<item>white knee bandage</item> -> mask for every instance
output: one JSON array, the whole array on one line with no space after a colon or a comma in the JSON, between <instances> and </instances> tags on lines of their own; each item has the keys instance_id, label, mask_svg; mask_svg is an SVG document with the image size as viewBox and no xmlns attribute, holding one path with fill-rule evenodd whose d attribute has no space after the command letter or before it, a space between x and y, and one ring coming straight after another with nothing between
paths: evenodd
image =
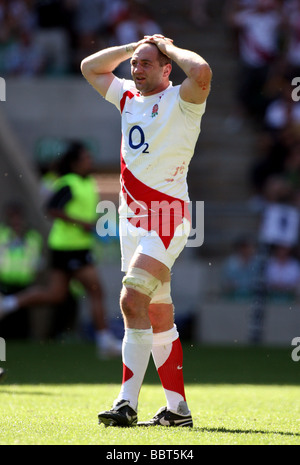
<instances>
[{"instance_id":1,"label":"white knee bandage","mask_svg":"<svg viewBox=\"0 0 300 465\"><path fill-rule=\"evenodd\" d=\"M169 282L165 282L158 288L153 297L150 303L151 304L172 304L171 291L171 283Z\"/></svg>"},{"instance_id":2,"label":"white knee bandage","mask_svg":"<svg viewBox=\"0 0 300 465\"><path fill-rule=\"evenodd\" d=\"M155 293L162 285L161 281L146 271L141 268L133 267L128 270L126 275L122 281L123 285L127 288L131 288L145 295L146 295L152 299Z\"/></svg>"}]
</instances>

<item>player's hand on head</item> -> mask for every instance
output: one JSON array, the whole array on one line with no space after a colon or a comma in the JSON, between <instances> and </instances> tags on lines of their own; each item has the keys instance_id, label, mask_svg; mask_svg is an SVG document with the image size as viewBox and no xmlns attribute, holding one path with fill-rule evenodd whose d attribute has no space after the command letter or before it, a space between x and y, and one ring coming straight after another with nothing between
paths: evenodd
<instances>
[{"instance_id":1,"label":"player's hand on head","mask_svg":"<svg viewBox=\"0 0 300 465\"><path fill-rule=\"evenodd\" d=\"M155 34L151 36L144 36L144 38L146 41L150 41L153 42L158 45L161 44L161 45L164 44L169 43L173 44L173 39L169 38L166 37L160 34Z\"/></svg>"},{"instance_id":2,"label":"player's hand on head","mask_svg":"<svg viewBox=\"0 0 300 465\"><path fill-rule=\"evenodd\" d=\"M149 36L151 35L146 35L145 34L144 39L150 40L148 39L157 40L163 39L166 40L173 42L173 39L168 38L161 34L152 34L154 35Z\"/></svg>"}]
</instances>

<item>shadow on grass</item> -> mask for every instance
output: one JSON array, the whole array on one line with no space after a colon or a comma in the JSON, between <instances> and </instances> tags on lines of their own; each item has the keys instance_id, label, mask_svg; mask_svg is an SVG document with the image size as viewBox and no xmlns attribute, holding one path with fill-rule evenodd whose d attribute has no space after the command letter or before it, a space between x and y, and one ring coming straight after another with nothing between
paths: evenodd
<instances>
[{"instance_id":1,"label":"shadow on grass","mask_svg":"<svg viewBox=\"0 0 300 465\"><path fill-rule=\"evenodd\" d=\"M25 391L21 390L15 391L11 389L6 389L1 386L0 390L1 394L17 395L21 395L22 396L27 395L31 396L33 395L50 397L48 396L57 396L57 393L54 393L50 391L45 392L37 391Z\"/></svg>"},{"instance_id":2,"label":"shadow on grass","mask_svg":"<svg viewBox=\"0 0 300 465\"><path fill-rule=\"evenodd\" d=\"M6 370L7 374L1 385L10 384L109 384L120 383L122 378L122 365L121 358L106 360L101 360L97 358L94 344L86 343L75 343L51 342L47 343L6 341L6 361L0 364ZM188 343L183 345L184 357L184 372L185 382L191 384L279 384L300 385L300 364L292 361L290 348L242 347L210 347L198 346ZM148 384L161 384L151 358L144 382Z\"/></svg>"},{"instance_id":3,"label":"shadow on grass","mask_svg":"<svg viewBox=\"0 0 300 465\"><path fill-rule=\"evenodd\" d=\"M206 433L204 432L213 433L218 433L239 434L258 434L267 435L272 434L284 436L294 436L299 437L300 433L287 432L279 431L266 430L244 429L239 429L217 428L205 428L195 427L190 430L194 432L196 431L200 433Z\"/></svg>"}]
</instances>

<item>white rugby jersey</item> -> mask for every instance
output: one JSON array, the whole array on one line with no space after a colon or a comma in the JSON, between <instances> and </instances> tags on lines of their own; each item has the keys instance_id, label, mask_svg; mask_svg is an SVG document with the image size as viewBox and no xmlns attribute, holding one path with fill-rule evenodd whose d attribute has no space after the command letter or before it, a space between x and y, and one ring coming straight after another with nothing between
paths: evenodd
<instances>
[{"instance_id":1,"label":"white rugby jersey","mask_svg":"<svg viewBox=\"0 0 300 465\"><path fill-rule=\"evenodd\" d=\"M187 178L188 167L193 154L200 131L201 120L205 110L206 104L193 104L183 101L179 94L180 86L173 86L171 82L169 87L162 92L149 96L142 96L137 90L133 81L121 79L115 77L111 84L105 97L107 101L112 103L120 110L122 123L121 162L121 193L120 216L148 215L151 208L150 202L157 201L168 201L177 200L185 203L189 201ZM143 206L138 213L132 207L132 201L139 203Z\"/></svg>"}]
</instances>

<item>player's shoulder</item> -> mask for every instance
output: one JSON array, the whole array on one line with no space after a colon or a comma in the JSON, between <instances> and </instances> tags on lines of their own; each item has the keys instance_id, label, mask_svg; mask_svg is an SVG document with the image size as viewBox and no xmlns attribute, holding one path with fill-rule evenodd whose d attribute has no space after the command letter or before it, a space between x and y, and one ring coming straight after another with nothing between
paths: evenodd
<instances>
[{"instance_id":1,"label":"player's shoulder","mask_svg":"<svg viewBox=\"0 0 300 465\"><path fill-rule=\"evenodd\" d=\"M78 178L78 175L74 174L76 173L67 173L58 177L54 183L54 190L56 190L57 191L67 187L71 188L71 186L75 184Z\"/></svg>"},{"instance_id":2,"label":"player's shoulder","mask_svg":"<svg viewBox=\"0 0 300 465\"><path fill-rule=\"evenodd\" d=\"M131 98L138 95L138 92L133 81L115 76L109 88L105 97L107 101L114 104L118 108L122 111L123 106L128 96L131 100Z\"/></svg>"},{"instance_id":3,"label":"player's shoulder","mask_svg":"<svg viewBox=\"0 0 300 465\"><path fill-rule=\"evenodd\" d=\"M131 91L134 95L138 92L135 86L134 81L128 79L120 78L116 76L115 75L114 79L111 84L111 88L113 88L121 93L123 92L123 93L127 91Z\"/></svg>"},{"instance_id":4,"label":"player's shoulder","mask_svg":"<svg viewBox=\"0 0 300 465\"><path fill-rule=\"evenodd\" d=\"M173 101L173 105L178 105L180 97L180 85L176 85L174 86L171 81L170 84L161 94L161 98L165 100L165 99L168 100L169 104L172 104Z\"/></svg>"}]
</instances>

